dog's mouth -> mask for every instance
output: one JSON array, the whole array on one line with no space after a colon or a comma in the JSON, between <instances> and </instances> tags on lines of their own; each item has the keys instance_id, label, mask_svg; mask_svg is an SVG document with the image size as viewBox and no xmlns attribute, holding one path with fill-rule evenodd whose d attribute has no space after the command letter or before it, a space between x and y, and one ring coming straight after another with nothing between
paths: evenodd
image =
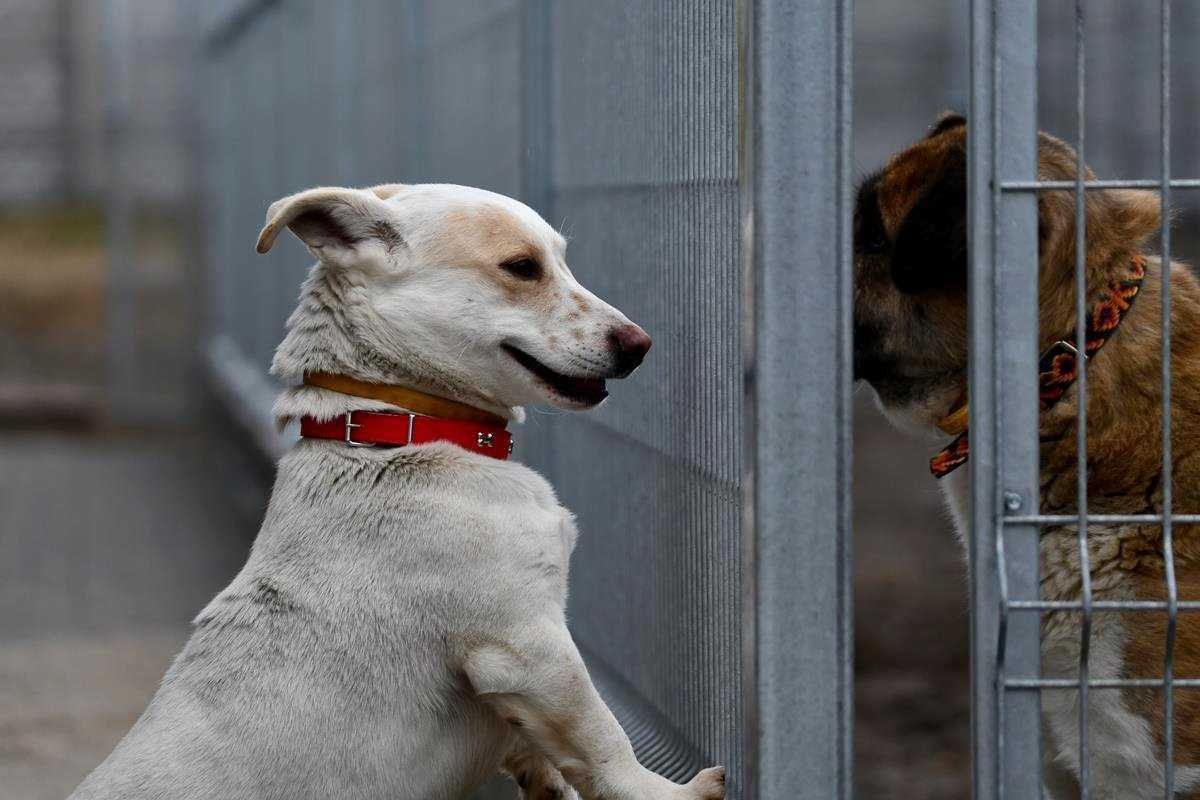
<instances>
[{"instance_id":1,"label":"dog's mouth","mask_svg":"<svg viewBox=\"0 0 1200 800\"><path fill-rule=\"evenodd\" d=\"M585 406L593 406L604 400L608 395L604 378L568 376L554 370L527 353L505 342L502 347L514 360L532 374L555 394L574 404Z\"/></svg>"}]
</instances>

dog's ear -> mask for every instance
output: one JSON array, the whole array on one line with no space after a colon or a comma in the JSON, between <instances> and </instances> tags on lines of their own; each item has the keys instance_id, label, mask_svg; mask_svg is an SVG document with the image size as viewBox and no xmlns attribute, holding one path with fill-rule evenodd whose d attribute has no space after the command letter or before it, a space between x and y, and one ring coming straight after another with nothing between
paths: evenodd
<instances>
[{"instance_id":1,"label":"dog's ear","mask_svg":"<svg viewBox=\"0 0 1200 800\"><path fill-rule=\"evenodd\" d=\"M959 113L951 110L948 110L941 113L930 128L925 138L930 139L948 131L961 127L965 127L967 123L966 117Z\"/></svg>"},{"instance_id":2,"label":"dog's ear","mask_svg":"<svg viewBox=\"0 0 1200 800\"><path fill-rule=\"evenodd\" d=\"M948 150L937 174L916 199L898 228L892 248L891 268L893 283L901 292L914 294L933 289L965 284L968 254L966 209L967 193L967 179L965 149L955 146Z\"/></svg>"},{"instance_id":3,"label":"dog's ear","mask_svg":"<svg viewBox=\"0 0 1200 800\"><path fill-rule=\"evenodd\" d=\"M381 199L387 200L399 194L406 189L409 188L407 184L390 183L386 184L381 184L372 187L368 190Z\"/></svg>"},{"instance_id":4,"label":"dog's ear","mask_svg":"<svg viewBox=\"0 0 1200 800\"><path fill-rule=\"evenodd\" d=\"M282 198L269 206L265 224L258 237L256 249L259 253L269 252L282 228L287 227L309 248L322 256L350 253L368 243L378 243L390 250L404 243L392 220L393 216L386 200L404 188L396 183L363 190L337 187L314 188Z\"/></svg>"},{"instance_id":5,"label":"dog's ear","mask_svg":"<svg viewBox=\"0 0 1200 800\"><path fill-rule=\"evenodd\" d=\"M1163 224L1171 224L1171 218L1162 219L1161 198L1157 192L1137 189L1114 189L1085 192L1085 220L1088 263L1099 269L1113 258L1142 249ZM1073 192L1055 191L1038 193L1039 224L1039 250L1043 266L1052 270L1074 272L1076 199ZM1043 180L1075 180L1077 166L1077 152L1065 142L1045 132L1038 132L1038 177ZM1085 180L1096 178L1090 169L1085 169Z\"/></svg>"}]
</instances>

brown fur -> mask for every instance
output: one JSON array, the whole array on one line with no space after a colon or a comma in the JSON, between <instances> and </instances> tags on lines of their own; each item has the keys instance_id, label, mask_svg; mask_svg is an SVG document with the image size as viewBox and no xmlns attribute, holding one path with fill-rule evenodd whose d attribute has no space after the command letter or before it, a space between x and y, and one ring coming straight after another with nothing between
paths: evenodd
<instances>
[{"instance_id":1,"label":"brown fur","mask_svg":"<svg viewBox=\"0 0 1200 800\"><path fill-rule=\"evenodd\" d=\"M549 291L548 282L541 280L523 280L501 269L499 265L525 258L544 263L555 257L544 244L528 237L521 226L504 209L486 207L448 214L445 230L453 231L453 235L442 236L426 243L423 253L431 262L476 269L487 281L499 287L510 302L528 304L548 310L560 301Z\"/></svg>"},{"instance_id":2,"label":"brown fur","mask_svg":"<svg viewBox=\"0 0 1200 800\"><path fill-rule=\"evenodd\" d=\"M962 144L961 129L948 135L939 135L929 138L892 157L884 171L879 190L881 210L885 227L890 235L895 235L901 223L931 179L939 173L950 148Z\"/></svg>"},{"instance_id":3,"label":"brown fur","mask_svg":"<svg viewBox=\"0 0 1200 800\"><path fill-rule=\"evenodd\" d=\"M904 293L893 282L892 246L922 197L946 172L948 160L960 157L965 148L966 124L943 120L931 135L892 158L882 172L868 180L856 218L856 337L856 372L874 385L885 408L919 427L931 428L966 388L966 287L952 275L924 291ZM1160 330L1163 267L1151 256L1142 292L1121 326L1088 365L1088 504L1090 513L1157 513L1162 512ZM1200 283L1189 268L1175 263L1169 267L1172 302L1172 410L1174 513L1200 513ZM1147 254L1161 221L1158 195L1140 191L1090 191L1086 193L1087 293L1090 306L1113 279L1122 276L1134 254ZM1039 338L1042 349L1073 332L1075 321L1075 193L1056 191L1039 195ZM1166 599L1163 552L1159 525L1092 528L1090 554L1096 599ZM1076 507L1076 429L1078 394L1074 387L1041 418L1041 512L1073 515ZM1167 616L1157 612L1122 612L1125 634L1124 677L1162 677ZM1042 597L1078 600L1079 579L1073 527L1043 531ZM1200 690L1178 689L1175 695L1175 758L1181 765L1200 765ZM1200 600L1200 527L1176 526L1174 540L1179 600ZM1174 673L1177 678L1200 678L1200 614L1181 613L1178 618ZM1077 161L1069 145L1042 133L1038 141L1039 179L1073 181ZM1149 722L1161 754L1163 742L1162 690L1125 691L1128 707ZM1046 614L1042 635L1078 636L1078 614ZM869 218L874 203L889 241L886 247L872 246Z\"/></svg>"}]
</instances>

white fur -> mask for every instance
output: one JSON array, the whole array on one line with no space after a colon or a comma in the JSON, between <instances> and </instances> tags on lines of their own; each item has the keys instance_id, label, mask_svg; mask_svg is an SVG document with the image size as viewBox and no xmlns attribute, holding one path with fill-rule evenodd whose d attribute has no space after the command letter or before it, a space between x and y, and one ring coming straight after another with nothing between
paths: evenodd
<instances>
[{"instance_id":1,"label":"white fur","mask_svg":"<svg viewBox=\"0 0 1200 800\"><path fill-rule=\"evenodd\" d=\"M502 765L523 780L526 797L571 796L566 779L586 798L712 800L723 797L723 770L707 769L682 786L640 767L626 736L592 685L566 626L567 573L577 528L544 479L522 464L491 459L444 443L397 449L349 447L339 442L304 440L282 459L267 515L246 566L195 620L196 630L142 717L109 758L74 793L78 800L133 798L319 800L364 797L422 800L462 798ZM294 379L308 371L340 372L367 380L402 383L518 418L520 405L537 400L572 405L523 371L499 346L511 342L568 375L608 373L608 330L629 321L580 287L564 264L564 241L531 210L507 198L463 186L391 187L369 190L319 189L274 203L258 249L267 250L283 226L294 226L317 258L272 369ZM480 231L467 228L481 206L492 212L487 235L532 242L548 269L534 304L496 282L486 242L469 263L438 260ZM348 409L387 407L315 387L285 391L276 408L281 419L310 414L327 419ZM338 222L341 233L301 217L314 209Z\"/></svg>"}]
</instances>

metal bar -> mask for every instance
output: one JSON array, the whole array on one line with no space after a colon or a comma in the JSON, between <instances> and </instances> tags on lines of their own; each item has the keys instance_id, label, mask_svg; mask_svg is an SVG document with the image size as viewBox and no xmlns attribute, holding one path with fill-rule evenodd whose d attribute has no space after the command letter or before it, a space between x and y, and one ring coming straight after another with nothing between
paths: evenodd
<instances>
[{"instance_id":1,"label":"metal bar","mask_svg":"<svg viewBox=\"0 0 1200 800\"><path fill-rule=\"evenodd\" d=\"M1005 683L1005 689L1022 690L1065 689L1079 689L1080 684L1079 680L1039 678L1041 679L1011 679ZM1167 682L1161 678L1147 678L1145 679L1095 679L1088 681L1087 688L1110 689L1137 688L1164 688ZM1174 679L1171 683L1178 688L1195 689L1200 687L1200 678L1195 679Z\"/></svg>"},{"instance_id":2,"label":"metal bar","mask_svg":"<svg viewBox=\"0 0 1200 800\"><path fill-rule=\"evenodd\" d=\"M359 133L357 126L345 124L346 120L360 119L362 83L359 72L357 31L361 14L361 0L344 0L321 9L327 17L331 58L333 97L329 99L334 108L332 132L334 138L333 165L340 184L353 185L364 182L360 176Z\"/></svg>"},{"instance_id":3,"label":"metal bar","mask_svg":"<svg viewBox=\"0 0 1200 800\"><path fill-rule=\"evenodd\" d=\"M1079 185L1077 181L1004 181L999 185L1003 192L1067 191L1078 191ZM1156 179L1095 179L1083 181L1084 190L1127 189L1161 189L1164 185L1163 181ZM1200 179L1170 179L1166 185L1172 189L1200 189Z\"/></svg>"},{"instance_id":4,"label":"metal bar","mask_svg":"<svg viewBox=\"0 0 1200 800\"><path fill-rule=\"evenodd\" d=\"M213 56L228 47L250 29L254 20L270 7L277 4L281 0L235 0L213 14L208 23L207 30L204 35L206 47Z\"/></svg>"},{"instance_id":5,"label":"metal bar","mask_svg":"<svg viewBox=\"0 0 1200 800\"><path fill-rule=\"evenodd\" d=\"M108 261L106 336L107 405L110 418L122 421L138 419L144 404L137 389L138 368L136 322L136 293L135 200L130 178L129 130L133 100L132 95L133 55L131 31L131 13L128 0L106 0L104 31L108 72L106 101L107 155L110 166L105 202L106 241Z\"/></svg>"},{"instance_id":6,"label":"metal bar","mask_svg":"<svg viewBox=\"0 0 1200 800\"><path fill-rule=\"evenodd\" d=\"M1159 611L1174 608L1178 611L1189 612L1200 611L1200 601L1176 601L1173 605L1168 601L1115 601L1093 600L1092 605L1093 610L1100 611ZM1075 601L1039 601L1011 601L1008 605L1009 610L1024 611L1082 611L1082 603Z\"/></svg>"},{"instance_id":7,"label":"metal bar","mask_svg":"<svg viewBox=\"0 0 1200 800\"><path fill-rule=\"evenodd\" d=\"M549 0L525 0L521 8L523 45L520 52L522 76L521 87L523 112L521 116L522 132L522 200L544 216L549 217L552 197L551 170L552 161L551 78L553 73L551 23L552 6Z\"/></svg>"},{"instance_id":8,"label":"metal bar","mask_svg":"<svg viewBox=\"0 0 1200 800\"><path fill-rule=\"evenodd\" d=\"M1039 528L1035 525L1002 525L1003 514L1023 509L1037 510L1039 493L1038 395L1038 219L1037 196L1030 194L1003 195L998 188L999 176L1033 179L1037 174L1037 50L1037 9L1035 0L998 0L994 8L993 97L993 183L990 189L993 207L993 315L996 368L994 433L996 459L993 507L1000 599L997 656L997 756L1000 763L998 797L1035 798L1041 790L1040 697L1036 694L1007 695L1000 690L1008 674L1037 675L1040 667L1040 619L1035 615L1008 616L1012 601L1036 601L1039 596Z\"/></svg>"},{"instance_id":9,"label":"metal bar","mask_svg":"<svg viewBox=\"0 0 1200 800\"><path fill-rule=\"evenodd\" d=\"M1158 514L1093 514L1088 517L1092 525L1114 524L1151 524L1160 525L1168 518L1173 525L1193 525L1200 524L1200 514L1172 514L1168 515ZM1042 526L1057 526L1075 524L1078 520L1076 515L1038 514L1012 515L1003 519L1004 523L1010 525L1036 524Z\"/></svg>"},{"instance_id":10,"label":"metal bar","mask_svg":"<svg viewBox=\"0 0 1200 800\"><path fill-rule=\"evenodd\" d=\"M1161 323L1162 437L1162 534L1167 596L1167 623L1163 671L1164 711L1164 795L1167 800L1174 798L1174 685L1173 677L1177 619L1179 604L1174 562L1172 519L1173 493L1171 419L1171 228L1170 224L1171 190L1170 180L1171 130L1170 102L1171 98L1170 53L1171 0L1160 0L1160 35L1161 39L1160 88L1161 181L1160 194L1162 223L1161 230Z\"/></svg>"},{"instance_id":11,"label":"metal bar","mask_svg":"<svg viewBox=\"0 0 1200 800\"><path fill-rule=\"evenodd\" d=\"M57 33L55 47L60 75L60 108L62 132L58 135L59 158L60 168L56 178L61 196L76 201L81 193L82 153L82 142L77 119L79 104L78 91L80 83L76 74L78 59L74 46L78 13L74 3L69 0L57 0L56 12ZM46 131L40 129L37 136L46 138ZM11 144L6 131L6 142Z\"/></svg>"},{"instance_id":12,"label":"metal bar","mask_svg":"<svg viewBox=\"0 0 1200 800\"><path fill-rule=\"evenodd\" d=\"M744 641L747 756L746 797L850 798L852 791L851 563L849 502L851 435L851 64L852 8L850 0L815 0L801 5L787 0L742 0L740 33L742 102L740 167L743 198L743 334L746 405L743 509L745 611ZM833 297L811 293L814 281L830 285L832 264ZM813 340L831 343L817 350L805 345ZM804 331L793 323L805 318Z\"/></svg>"},{"instance_id":13,"label":"metal bar","mask_svg":"<svg viewBox=\"0 0 1200 800\"><path fill-rule=\"evenodd\" d=\"M1077 407L1077 537L1079 553L1081 612L1079 662L1079 779L1081 800L1087 800L1090 789L1090 772L1088 760L1089 707L1088 684L1092 611L1092 596L1088 540L1087 443L1087 358L1078 358L1076 387ZM1085 149L1086 141L1086 32L1083 0L1075 0L1074 38L1075 48L1076 108L1075 281L1076 347L1078 353L1086 353L1087 287L1086 220L1083 182L1086 177Z\"/></svg>"},{"instance_id":14,"label":"metal bar","mask_svg":"<svg viewBox=\"0 0 1200 800\"><path fill-rule=\"evenodd\" d=\"M999 652L1001 588L999 584L997 527L995 399L993 389L996 384L994 280L995 252L995 139L1000 126L995 82L997 0L972 0L970 27L970 83L968 142L968 189L967 206L970 268L968 278L970 372L968 388L975 432L969 464L972 501L968 545L970 612L972 767L972 796L978 800L996 800L1000 790L998 662Z\"/></svg>"}]
</instances>

